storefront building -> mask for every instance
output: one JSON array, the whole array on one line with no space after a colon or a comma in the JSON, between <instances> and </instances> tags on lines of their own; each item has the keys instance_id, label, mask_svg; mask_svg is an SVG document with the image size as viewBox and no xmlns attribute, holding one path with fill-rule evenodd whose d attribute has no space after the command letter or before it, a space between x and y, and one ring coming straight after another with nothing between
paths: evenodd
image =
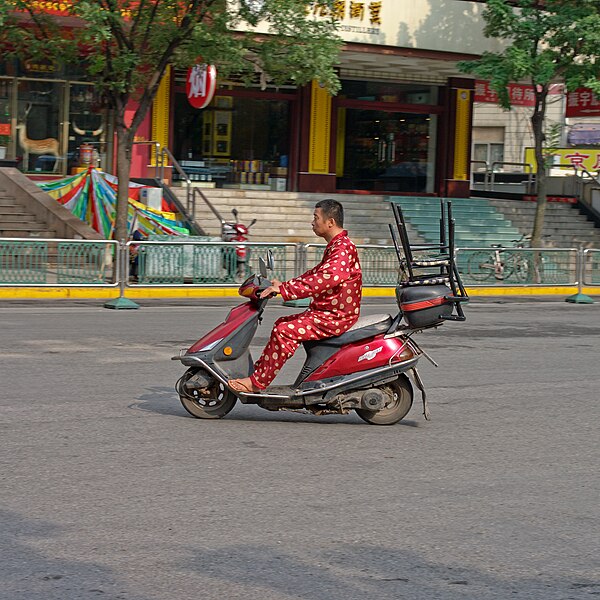
<instances>
[{"instance_id":1,"label":"storefront building","mask_svg":"<svg viewBox=\"0 0 600 600\"><path fill-rule=\"evenodd\" d=\"M132 176L147 176L153 174L153 141L169 148L194 186L290 191L439 195L468 195L474 81L458 72L456 62L496 48L482 34L481 4L477 2L418 0L408 3L393 0L339 0L333 9L340 20L340 35L345 43L338 66L342 90L333 98L315 82L302 88L287 86L245 87L235 81L218 81L213 101L203 109L194 108L187 99L185 71L168 71L147 120L137 132ZM92 87L74 73L62 73L46 65L22 65L17 62L0 66L0 115L12 131L7 157L18 160L19 168L27 173L68 174L91 160L106 170L113 171L113 137L109 114L97 103ZM319 18L325 9L315 2L308 18ZM182 178L175 169L171 174L174 185Z\"/></svg>"}]
</instances>

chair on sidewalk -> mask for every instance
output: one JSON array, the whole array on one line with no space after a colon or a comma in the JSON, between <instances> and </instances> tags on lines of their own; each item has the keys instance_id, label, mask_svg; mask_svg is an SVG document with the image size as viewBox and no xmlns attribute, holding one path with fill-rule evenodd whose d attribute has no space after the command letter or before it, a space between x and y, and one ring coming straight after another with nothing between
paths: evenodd
<instances>
[{"instance_id":1,"label":"chair on sidewalk","mask_svg":"<svg viewBox=\"0 0 600 600\"><path fill-rule=\"evenodd\" d=\"M439 242L415 244L410 244L405 217L399 204L393 203L392 208L396 224L396 228L390 223L390 230L400 265L399 288L406 288L418 286L447 286L449 294L444 297L446 301L453 305L452 313L441 317L446 320L464 321L465 317L460 303L468 301L468 295L462 283L455 261L455 248L454 244L455 222L452 216L451 201L446 199L440 199L440 219Z\"/></svg>"}]
</instances>

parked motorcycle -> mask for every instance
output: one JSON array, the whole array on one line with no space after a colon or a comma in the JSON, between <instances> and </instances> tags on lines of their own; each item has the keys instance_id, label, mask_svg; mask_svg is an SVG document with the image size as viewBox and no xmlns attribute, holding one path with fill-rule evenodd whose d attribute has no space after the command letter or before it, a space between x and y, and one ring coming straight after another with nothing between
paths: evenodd
<instances>
[{"instance_id":1,"label":"parked motorcycle","mask_svg":"<svg viewBox=\"0 0 600 600\"><path fill-rule=\"evenodd\" d=\"M234 222L227 222L221 219L221 237L224 242L239 242L235 249L225 248L223 256L224 267L229 277L239 284L241 282L248 277L247 267L250 257L250 250L243 242L248 242L249 229L257 222L254 218L248 225L238 222L238 212L235 208L231 210L235 220Z\"/></svg>"},{"instance_id":2,"label":"parked motorcycle","mask_svg":"<svg viewBox=\"0 0 600 600\"><path fill-rule=\"evenodd\" d=\"M270 298L260 299L260 293L271 286L266 270L273 270L273 258L269 251L267 260L259 259L260 275L252 275L239 287L239 294L249 300L230 311L225 320L190 347L173 358L188 368L176 384L176 390L185 409L194 417L206 419L222 418L232 410L238 399L244 404L255 404L267 410L302 410L318 415L346 414L353 410L366 422L378 425L391 425L403 419L411 408L413 400L412 380L421 393L425 418L429 417L425 390L417 368L418 360L425 354L414 339L414 334L425 329L442 325L445 320L465 320L461 309L457 317L452 310L468 297L457 298L455 292L458 273L454 268L449 269L450 287L444 284L398 287L396 291L399 311L395 316L384 314L360 317L354 326L340 336L302 343L307 354L306 361L293 385L271 386L258 393L237 392L228 386L228 379L248 377L252 372L254 363L249 348Z\"/></svg>"}]
</instances>

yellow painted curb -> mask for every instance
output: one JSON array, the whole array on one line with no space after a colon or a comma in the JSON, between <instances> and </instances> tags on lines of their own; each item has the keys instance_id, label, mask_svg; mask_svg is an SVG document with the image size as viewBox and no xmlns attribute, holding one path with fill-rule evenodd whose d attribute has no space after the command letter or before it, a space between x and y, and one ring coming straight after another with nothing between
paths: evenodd
<instances>
[{"instance_id":1,"label":"yellow painted curb","mask_svg":"<svg viewBox=\"0 0 600 600\"><path fill-rule=\"evenodd\" d=\"M61 287L0 287L0 300L25 299L110 299L119 297L119 288ZM125 296L132 299L153 298L213 298L238 297L237 288L233 287L217 287L195 288L180 287L174 288L132 287L125 290ZM578 292L577 286L561 287L556 286L540 287L498 287L489 287L467 288L468 295L473 297L496 296L568 296ZM395 287L368 287L363 289L363 297L395 297ZM587 287L582 290L585 295L600 295L600 287Z\"/></svg>"}]
</instances>

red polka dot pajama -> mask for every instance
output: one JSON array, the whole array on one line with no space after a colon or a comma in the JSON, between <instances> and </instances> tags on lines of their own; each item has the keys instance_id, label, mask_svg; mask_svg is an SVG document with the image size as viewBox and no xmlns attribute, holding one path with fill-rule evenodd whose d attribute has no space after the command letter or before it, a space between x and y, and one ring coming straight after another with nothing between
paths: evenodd
<instances>
[{"instance_id":1,"label":"red polka dot pajama","mask_svg":"<svg viewBox=\"0 0 600 600\"><path fill-rule=\"evenodd\" d=\"M254 372L250 379L257 388L264 389L271 383L283 365L295 352L302 341L324 339L340 335L346 331L358 320L362 288L362 275L356 247L344 230L330 241L325 250L322 261L304 274L281 284L280 291L282 298L286 301L313 297L309 309L299 314L283 317L277 320L272 330L270 339L261 356L254 365Z\"/></svg>"}]
</instances>

